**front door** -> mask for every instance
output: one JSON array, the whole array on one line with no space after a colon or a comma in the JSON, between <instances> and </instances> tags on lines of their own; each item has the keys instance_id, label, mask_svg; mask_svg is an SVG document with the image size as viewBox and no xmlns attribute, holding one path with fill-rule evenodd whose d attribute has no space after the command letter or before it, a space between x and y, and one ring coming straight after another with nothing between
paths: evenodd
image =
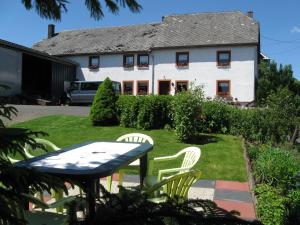
<instances>
[{"instance_id":1,"label":"front door","mask_svg":"<svg viewBox=\"0 0 300 225\"><path fill-rule=\"evenodd\" d=\"M159 95L169 95L170 93L170 81L159 81L159 88L158 86L159 90L158 91Z\"/></svg>"}]
</instances>

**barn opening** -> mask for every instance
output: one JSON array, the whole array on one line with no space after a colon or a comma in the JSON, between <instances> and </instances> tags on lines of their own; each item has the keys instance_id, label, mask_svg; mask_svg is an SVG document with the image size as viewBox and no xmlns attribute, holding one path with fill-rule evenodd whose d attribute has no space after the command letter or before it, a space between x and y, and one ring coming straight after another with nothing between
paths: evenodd
<instances>
[{"instance_id":1,"label":"barn opening","mask_svg":"<svg viewBox=\"0 0 300 225\"><path fill-rule=\"evenodd\" d=\"M35 96L40 98L51 99L52 95L51 85L52 83L52 62L48 60L23 53L22 62L22 93L29 96Z\"/></svg>"}]
</instances>

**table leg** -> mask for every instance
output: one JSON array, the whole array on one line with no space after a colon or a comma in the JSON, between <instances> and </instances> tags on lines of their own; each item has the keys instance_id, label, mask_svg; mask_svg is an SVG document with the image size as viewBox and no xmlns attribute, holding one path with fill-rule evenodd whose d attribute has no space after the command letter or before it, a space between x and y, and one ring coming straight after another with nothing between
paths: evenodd
<instances>
[{"instance_id":1,"label":"table leg","mask_svg":"<svg viewBox=\"0 0 300 225\"><path fill-rule=\"evenodd\" d=\"M145 177L146 177L147 171L147 167L148 159L147 159L148 157L146 153L144 156L140 158L140 185L141 189L143 186L143 182Z\"/></svg>"},{"instance_id":2,"label":"table leg","mask_svg":"<svg viewBox=\"0 0 300 225\"><path fill-rule=\"evenodd\" d=\"M91 222L95 215L96 199L96 183L98 179L89 179L89 180L85 182L85 188L84 188L86 193L87 205L87 216L86 220L87 224L91 224Z\"/></svg>"}]
</instances>

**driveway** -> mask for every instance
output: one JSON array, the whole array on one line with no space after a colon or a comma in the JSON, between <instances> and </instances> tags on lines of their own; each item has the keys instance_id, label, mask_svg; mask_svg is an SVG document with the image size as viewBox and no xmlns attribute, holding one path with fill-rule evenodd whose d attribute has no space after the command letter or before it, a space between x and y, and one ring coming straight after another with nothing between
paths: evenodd
<instances>
[{"instance_id":1,"label":"driveway","mask_svg":"<svg viewBox=\"0 0 300 225\"><path fill-rule=\"evenodd\" d=\"M18 111L18 112L17 116L13 116L12 120L11 121L5 120L4 121L6 125L9 125L40 117L51 115L59 115L57 114L64 115L89 116L90 106L51 106L29 105L10 105L15 107Z\"/></svg>"}]
</instances>

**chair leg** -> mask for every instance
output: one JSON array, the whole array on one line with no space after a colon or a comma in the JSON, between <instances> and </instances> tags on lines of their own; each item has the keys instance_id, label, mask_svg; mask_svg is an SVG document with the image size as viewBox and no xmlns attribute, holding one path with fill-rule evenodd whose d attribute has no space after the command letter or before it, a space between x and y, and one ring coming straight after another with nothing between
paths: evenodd
<instances>
[{"instance_id":1,"label":"chair leg","mask_svg":"<svg viewBox=\"0 0 300 225\"><path fill-rule=\"evenodd\" d=\"M62 199L63 197L63 191L61 190L54 192L54 197L56 201L58 201ZM56 212L59 213L63 213L64 206L63 208L63 206L59 206L56 208Z\"/></svg>"},{"instance_id":2,"label":"chair leg","mask_svg":"<svg viewBox=\"0 0 300 225\"><path fill-rule=\"evenodd\" d=\"M43 191L41 191L37 193L33 196L39 199L43 202L44 202L44 200ZM35 208L37 206L34 204L32 204L32 208ZM44 207L43 209L42 207L42 211L45 211Z\"/></svg>"},{"instance_id":3,"label":"chair leg","mask_svg":"<svg viewBox=\"0 0 300 225\"><path fill-rule=\"evenodd\" d=\"M118 185L121 186L123 185L124 171L120 170L119 171L119 178Z\"/></svg>"},{"instance_id":4,"label":"chair leg","mask_svg":"<svg viewBox=\"0 0 300 225\"><path fill-rule=\"evenodd\" d=\"M107 189L110 193L111 192L112 180L112 176L113 175L107 177Z\"/></svg>"}]
</instances>

